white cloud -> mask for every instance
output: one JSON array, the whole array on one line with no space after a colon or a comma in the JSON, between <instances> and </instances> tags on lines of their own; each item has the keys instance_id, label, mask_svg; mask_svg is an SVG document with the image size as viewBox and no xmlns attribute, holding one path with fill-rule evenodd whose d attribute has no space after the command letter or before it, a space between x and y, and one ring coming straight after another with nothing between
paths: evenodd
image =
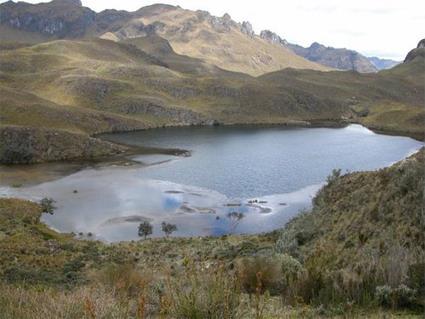
<instances>
[{"instance_id":1,"label":"white cloud","mask_svg":"<svg viewBox=\"0 0 425 319\"><path fill-rule=\"evenodd\" d=\"M209 11L213 14L220 16L227 12L237 21L250 21L258 33L263 29L270 29L289 41L306 46L315 41L334 47L344 47L357 50L366 55L378 55L382 57L402 60L410 49L416 46L417 42L425 36L423 31L425 26L425 0L354 0L350 1L338 0L283 0L241 1L219 0L159 0L160 2L177 5L192 10L200 9ZM82 0L84 5L98 11L108 8L135 10L141 7L158 2L145 0ZM28 2L41 2L36 0L29 0Z\"/></svg>"}]
</instances>

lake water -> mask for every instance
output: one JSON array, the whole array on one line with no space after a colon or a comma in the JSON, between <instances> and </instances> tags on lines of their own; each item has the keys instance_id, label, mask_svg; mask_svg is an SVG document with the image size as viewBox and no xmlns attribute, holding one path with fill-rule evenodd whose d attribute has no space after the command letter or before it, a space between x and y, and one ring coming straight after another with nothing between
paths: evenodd
<instances>
[{"instance_id":1,"label":"lake water","mask_svg":"<svg viewBox=\"0 0 425 319\"><path fill-rule=\"evenodd\" d=\"M128 144L167 148L178 148L191 150L191 157L178 157L167 155L143 155L131 157L136 164L129 166L119 165L84 169L61 178L35 185L16 188L5 186L0 187L0 196L15 196L37 200L47 196L55 199L57 208L54 215L43 215L43 221L58 231L81 233L83 237L92 232L94 238L110 241L138 239L137 228L141 221L149 220L154 226L154 236L161 236L160 223L164 221L176 224L178 229L173 236L214 236L230 233L256 233L273 230L281 227L302 209L310 207L312 198L334 168L339 168L343 171L371 170L388 166L418 150L424 144L409 138L376 134L358 124L342 128L223 127L185 128L170 128L110 135L104 138ZM228 218L230 212L243 212L243 218L238 221Z\"/></svg>"}]
</instances>

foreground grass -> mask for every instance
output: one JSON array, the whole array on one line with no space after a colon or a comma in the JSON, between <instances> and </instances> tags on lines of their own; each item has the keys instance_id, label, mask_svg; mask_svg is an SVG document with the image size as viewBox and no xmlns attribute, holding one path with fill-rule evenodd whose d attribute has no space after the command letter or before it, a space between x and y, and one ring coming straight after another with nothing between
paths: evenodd
<instances>
[{"instance_id":1,"label":"foreground grass","mask_svg":"<svg viewBox=\"0 0 425 319\"><path fill-rule=\"evenodd\" d=\"M342 176L336 170L315 199L313 210L294 219L285 229L270 234L247 236L225 236L218 238L183 238L144 240L107 245L93 241L76 240L70 235L56 233L39 222L43 207L35 203L14 199L0 199L0 318L244 318L423 318L425 289L423 222L424 150L417 154L391 167L375 172L355 173Z\"/></svg>"}]
</instances>

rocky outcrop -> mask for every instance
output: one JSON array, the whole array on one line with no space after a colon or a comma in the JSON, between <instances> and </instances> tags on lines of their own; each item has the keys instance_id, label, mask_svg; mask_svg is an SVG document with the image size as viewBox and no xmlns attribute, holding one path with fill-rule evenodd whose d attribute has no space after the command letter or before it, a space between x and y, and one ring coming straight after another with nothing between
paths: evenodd
<instances>
[{"instance_id":1,"label":"rocky outcrop","mask_svg":"<svg viewBox=\"0 0 425 319\"><path fill-rule=\"evenodd\" d=\"M336 69L345 70L351 70L363 73L368 73L377 72L377 68L364 56L357 52L352 50L327 47L321 44L314 42L310 47L306 48L298 45L288 44L287 47L297 54L307 59Z\"/></svg>"},{"instance_id":2,"label":"rocky outcrop","mask_svg":"<svg viewBox=\"0 0 425 319\"><path fill-rule=\"evenodd\" d=\"M0 164L24 164L54 161L80 159L86 160L125 152L128 148L82 134L72 133L65 131L16 126L5 126L0 128Z\"/></svg>"},{"instance_id":3,"label":"rocky outcrop","mask_svg":"<svg viewBox=\"0 0 425 319\"><path fill-rule=\"evenodd\" d=\"M416 48L410 51L407 55L404 61L406 63L412 61L418 57L425 57L425 39L421 39Z\"/></svg>"},{"instance_id":4,"label":"rocky outcrop","mask_svg":"<svg viewBox=\"0 0 425 319\"><path fill-rule=\"evenodd\" d=\"M263 30L262 32L261 30L260 37L263 39L273 44L278 45L286 46L288 43L286 40L281 38L280 36L273 32L269 30Z\"/></svg>"},{"instance_id":5,"label":"rocky outcrop","mask_svg":"<svg viewBox=\"0 0 425 319\"><path fill-rule=\"evenodd\" d=\"M95 23L96 13L88 8L82 7L81 1L77 0L56 0L49 3L41 3L35 5L23 2L14 3L13 1L9 1L0 5L0 24L24 31L37 32L48 36L52 36L60 38L75 38L84 36L88 28Z\"/></svg>"},{"instance_id":6,"label":"rocky outcrop","mask_svg":"<svg viewBox=\"0 0 425 319\"><path fill-rule=\"evenodd\" d=\"M241 32L251 37L253 37L255 34L252 27L251 23L247 21L244 21L241 26Z\"/></svg>"},{"instance_id":7,"label":"rocky outcrop","mask_svg":"<svg viewBox=\"0 0 425 319\"><path fill-rule=\"evenodd\" d=\"M264 40L269 42L275 45L282 46L291 50L296 54L309 60L332 68L343 70L352 70L364 73L376 72L378 70L369 59L357 52L352 50L342 49L338 49L330 47L326 47L316 42L314 42L310 47L306 48L301 46L289 43L284 39L283 39L277 34L269 30L262 30L259 36ZM391 61L395 63L390 66L393 66L398 62Z\"/></svg>"}]
</instances>

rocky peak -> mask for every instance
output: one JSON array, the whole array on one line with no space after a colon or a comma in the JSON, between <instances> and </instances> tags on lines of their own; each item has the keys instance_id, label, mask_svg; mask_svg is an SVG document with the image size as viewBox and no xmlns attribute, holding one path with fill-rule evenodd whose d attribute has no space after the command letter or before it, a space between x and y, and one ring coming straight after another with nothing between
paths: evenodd
<instances>
[{"instance_id":1,"label":"rocky peak","mask_svg":"<svg viewBox=\"0 0 425 319\"><path fill-rule=\"evenodd\" d=\"M280 36L273 32L269 30L262 30L259 37L273 44L285 46L287 45L287 41L286 40L281 38Z\"/></svg>"},{"instance_id":2,"label":"rocky peak","mask_svg":"<svg viewBox=\"0 0 425 319\"><path fill-rule=\"evenodd\" d=\"M421 39L423 40L420 40L416 48L410 51L407 55L404 61L406 63L411 61L415 59L420 56L421 57L425 57L425 39Z\"/></svg>"},{"instance_id":3,"label":"rocky peak","mask_svg":"<svg viewBox=\"0 0 425 319\"><path fill-rule=\"evenodd\" d=\"M17 29L26 31L43 33L43 34L60 38L73 38L83 36L88 28L95 23L96 13L88 8L83 8L80 0L53 0L52 2L36 4L31 4L23 2L14 3L10 1L1 5L0 16L0 24L8 26Z\"/></svg>"},{"instance_id":4,"label":"rocky peak","mask_svg":"<svg viewBox=\"0 0 425 319\"><path fill-rule=\"evenodd\" d=\"M51 2L58 4L62 4L66 5L77 6L82 7L82 3L81 0L54 0Z\"/></svg>"},{"instance_id":5,"label":"rocky peak","mask_svg":"<svg viewBox=\"0 0 425 319\"><path fill-rule=\"evenodd\" d=\"M251 23L247 21L244 21L241 26L241 32L251 37L253 37L255 33L254 32Z\"/></svg>"},{"instance_id":6,"label":"rocky peak","mask_svg":"<svg viewBox=\"0 0 425 319\"><path fill-rule=\"evenodd\" d=\"M317 42L313 42L310 46L309 48L313 50L325 49L326 47L323 45Z\"/></svg>"},{"instance_id":7,"label":"rocky peak","mask_svg":"<svg viewBox=\"0 0 425 319\"><path fill-rule=\"evenodd\" d=\"M226 32L230 31L230 28L233 27L237 26L236 22L233 21L228 13L225 13L222 18L213 16L210 15L208 18L210 23L215 30L219 32Z\"/></svg>"}]
</instances>

